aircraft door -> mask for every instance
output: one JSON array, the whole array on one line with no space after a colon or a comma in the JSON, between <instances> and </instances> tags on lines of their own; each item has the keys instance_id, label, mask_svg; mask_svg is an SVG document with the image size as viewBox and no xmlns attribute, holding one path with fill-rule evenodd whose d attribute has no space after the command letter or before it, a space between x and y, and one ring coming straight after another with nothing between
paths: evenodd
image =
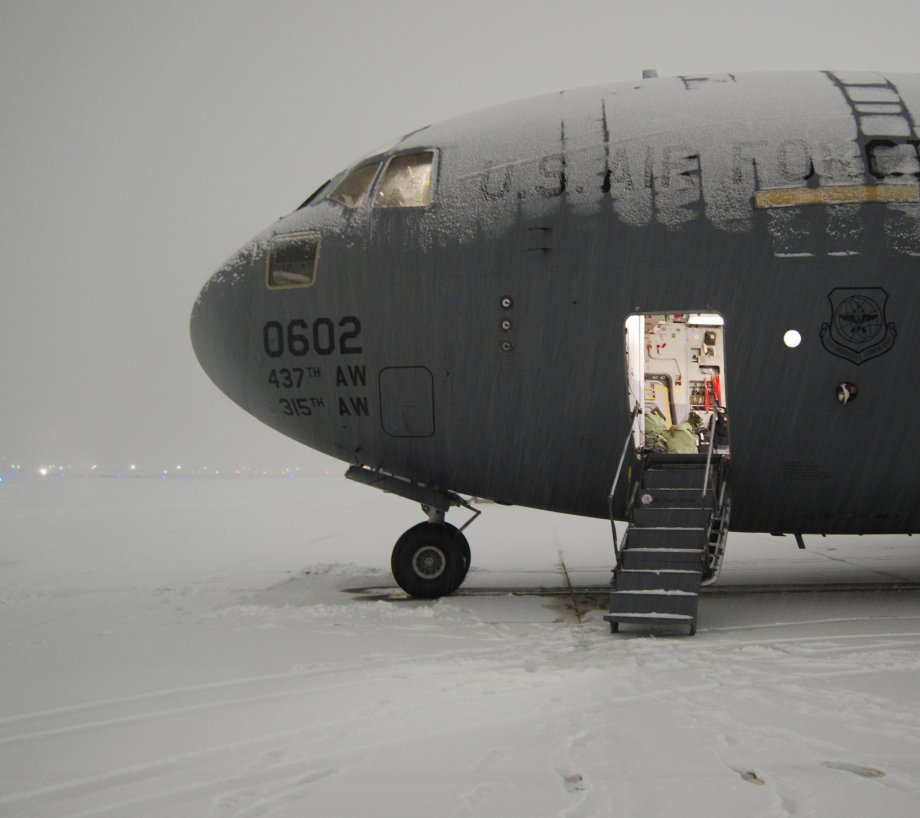
<instances>
[{"instance_id":1,"label":"aircraft door","mask_svg":"<svg viewBox=\"0 0 920 818\"><path fill-rule=\"evenodd\" d=\"M678 453L693 453L708 444L710 424L715 416L727 417L724 321L717 313L646 313L628 316L625 326L626 367L629 412L638 404L642 410L633 427L636 448L653 448ZM719 453L728 454L727 421L720 424L714 445Z\"/></svg>"},{"instance_id":2,"label":"aircraft door","mask_svg":"<svg viewBox=\"0 0 920 818\"><path fill-rule=\"evenodd\" d=\"M626 369L627 377L628 399L628 409L631 414L638 403L642 410L634 422L633 427L634 443L637 449L642 446L644 438L644 392L645 370L644 345L645 325L645 316L641 314L628 316L625 326Z\"/></svg>"}]
</instances>

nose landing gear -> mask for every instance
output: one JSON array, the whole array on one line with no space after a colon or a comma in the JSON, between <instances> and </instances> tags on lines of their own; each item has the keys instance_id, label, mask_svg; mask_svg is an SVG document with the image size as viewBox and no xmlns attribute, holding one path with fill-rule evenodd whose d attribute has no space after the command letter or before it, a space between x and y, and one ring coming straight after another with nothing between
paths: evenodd
<instances>
[{"instance_id":1,"label":"nose landing gear","mask_svg":"<svg viewBox=\"0 0 920 818\"><path fill-rule=\"evenodd\" d=\"M465 579L471 563L470 545L462 532L481 512L473 507L470 502L457 494L414 483L406 479L362 466L351 466L346 474L348 479L418 502L429 519L407 530L396 542L391 557L391 569L398 586L415 598L432 599L453 593ZM474 515L459 529L445 521L445 513L453 506L462 506Z\"/></svg>"},{"instance_id":2,"label":"nose landing gear","mask_svg":"<svg viewBox=\"0 0 920 818\"><path fill-rule=\"evenodd\" d=\"M407 530L396 542L391 556L391 570L398 585L412 597L430 599L451 594L461 585L469 569L471 555L467 538L454 526L445 522L423 522Z\"/></svg>"}]
</instances>

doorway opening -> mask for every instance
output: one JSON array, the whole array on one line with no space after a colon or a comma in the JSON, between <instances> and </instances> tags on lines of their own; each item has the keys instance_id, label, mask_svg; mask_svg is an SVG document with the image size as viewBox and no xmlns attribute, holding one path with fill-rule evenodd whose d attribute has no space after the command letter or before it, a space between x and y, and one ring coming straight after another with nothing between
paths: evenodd
<instances>
[{"instance_id":1,"label":"doorway opening","mask_svg":"<svg viewBox=\"0 0 920 818\"><path fill-rule=\"evenodd\" d=\"M681 454L689 454L705 451L714 435L714 452L728 455L726 377L724 333L724 318L718 313L676 313L638 313L629 316L625 323L625 347L629 408L631 412L639 407L633 426L634 442L637 450L653 450Z\"/></svg>"}]
</instances>

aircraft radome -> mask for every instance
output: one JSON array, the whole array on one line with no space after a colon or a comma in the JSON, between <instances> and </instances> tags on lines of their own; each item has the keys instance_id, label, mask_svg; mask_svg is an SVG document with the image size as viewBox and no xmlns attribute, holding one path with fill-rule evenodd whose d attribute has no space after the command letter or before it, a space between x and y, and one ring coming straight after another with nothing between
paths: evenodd
<instances>
[{"instance_id":1,"label":"aircraft radome","mask_svg":"<svg viewBox=\"0 0 920 818\"><path fill-rule=\"evenodd\" d=\"M546 95L419 129L340 172L291 213L251 240L209 279L194 307L190 328L197 358L216 385L244 409L282 433L351 465L347 476L421 503L428 519L401 536L391 556L395 579L408 593L422 598L449 594L461 584L471 561L467 540L443 515L470 497L629 522L618 556L609 618L614 631L623 622L695 626L699 585L717 577L729 523L732 530L800 535L910 533L920 530L920 424L916 423L920 384L914 377L920 340L920 277L920 75L827 71L654 78Z\"/></svg>"}]
</instances>

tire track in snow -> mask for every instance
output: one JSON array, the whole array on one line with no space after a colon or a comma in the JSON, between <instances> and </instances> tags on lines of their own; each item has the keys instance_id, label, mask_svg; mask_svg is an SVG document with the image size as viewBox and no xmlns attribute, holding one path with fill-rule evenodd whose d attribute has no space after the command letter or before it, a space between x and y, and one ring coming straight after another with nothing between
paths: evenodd
<instances>
[{"instance_id":1,"label":"tire track in snow","mask_svg":"<svg viewBox=\"0 0 920 818\"><path fill-rule=\"evenodd\" d=\"M236 712L243 706L289 697L307 699L318 694L340 694L346 687L376 689L382 681L405 683L403 676L422 675L443 687L442 679L451 679L458 668L482 662L490 673L512 672L520 675L521 658L507 655L505 639L498 644L466 650L451 649L425 654L423 667L416 665L407 673L404 655L370 657L359 663L329 666L312 670L300 670L162 690L19 715L0 720L0 729L19 729L18 733L0 738L0 744L10 748L29 741L54 740L95 730L104 735L115 735L118 728L129 728L133 725L230 708ZM228 753L270 742L301 739L317 732L317 726L270 733L159 759L83 779L77 779L26 792L3 794L0 798L0 808L34 800L51 798L56 801L86 791L102 791L163 774L197 759L205 759L215 754ZM215 694L240 690L251 686L264 689L253 694L213 700ZM267 693L264 686L302 681L313 682ZM91 718L117 708L127 709L126 714L115 718ZM344 725L361 721L361 714L342 721ZM73 724L60 724L73 718L81 720ZM44 724L50 725L44 730L31 729ZM330 676L344 677L328 683ZM44 753L49 749L39 744Z\"/></svg>"},{"instance_id":2,"label":"tire track in snow","mask_svg":"<svg viewBox=\"0 0 920 818\"><path fill-rule=\"evenodd\" d=\"M698 629L698 634L705 633L725 633L801 627L817 625L831 625L904 621L915 622L920 621L920 615L916 616L875 616L831 618L807 620L796 620L785 622L766 622L762 624L748 624L733 626L717 626ZM822 637L790 637L788 639L805 640L817 638L834 639L838 638L847 639L873 638L877 636L919 636L917 633L891 632L882 634L867 633L863 634L826 634ZM755 644L762 644L775 640L756 640Z\"/></svg>"},{"instance_id":3,"label":"tire track in snow","mask_svg":"<svg viewBox=\"0 0 920 818\"><path fill-rule=\"evenodd\" d=\"M344 682L337 680L333 686L303 686L286 690L184 705L166 706L109 718L96 718L78 723L30 730L29 726L86 715L90 716L95 712L155 703L171 699L180 699L211 695L243 687L315 679L364 671L361 677L347 683L352 685L369 683L367 674L378 675L403 666L404 656L385 660L381 657L374 657L375 664L369 666L368 661L240 678L218 682L170 688L130 696L105 699L0 718L0 746L47 737L195 712L294 695L305 695L340 688ZM426 663L442 659L466 661L489 657L502 650L497 645L486 648L460 649L425 654ZM502 666L514 666L514 659L508 659ZM11 728L25 729L26 732L13 733Z\"/></svg>"},{"instance_id":4,"label":"tire track in snow","mask_svg":"<svg viewBox=\"0 0 920 818\"><path fill-rule=\"evenodd\" d=\"M11 726L16 726L100 710L155 701L170 698L214 693L243 686L312 678L339 673L355 671L365 668L366 664L355 663L347 665L339 665L310 670L295 670L282 673L261 675L217 682L163 689L137 695L98 700L57 708L43 710L0 718L0 732ZM0 736L0 744L19 740L19 736ZM155 714L162 711L151 711L151 716ZM21 738L29 738L28 733ZM114 720L102 720L101 723Z\"/></svg>"},{"instance_id":5,"label":"tire track in snow","mask_svg":"<svg viewBox=\"0 0 920 818\"><path fill-rule=\"evenodd\" d=\"M301 688L210 702L182 707L152 711L123 717L93 721L52 729L0 738L0 746L63 736L71 734L156 720L205 712L225 708L235 708L245 705L291 697L301 697L308 694L339 690L347 684L366 684L364 680L313 688Z\"/></svg>"},{"instance_id":6,"label":"tire track in snow","mask_svg":"<svg viewBox=\"0 0 920 818\"><path fill-rule=\"evenodd\" d=\"M467 719L462 724L442 723L435 717L424 728L406 732L402 720L408 712L418 716L420 703L411 697L400 711L388 717L395 724L376 728L390 734L385 738L354 744L329 752L311 753L300 759L233 776L208 775L210 765L225 769L235 754L242 760L250 757L252 748L274 746L311 737L315 738L319 729L314 725L258 735L127 766L101 774L0 797L3 816L47 814L50 808L66 806L67 802L87 798L93 801L93 807L65 813L69 818L87 818L152 804L182 804L206 797L216 798L229 789L239 789L256 784L264 786L300 772L325 771L321 777L327 777L340 768L342 759L360 760L369 753L428 740L441 741L445 735L475 731L481 728L531 720L534 714L529 710L513 714ZM640 702L672 697L678 688L625 695L605 702L604 711L611 711ZM366 719L366 713L361 711L344 718L322 723L322 732L331 736L348 736L356 726L361 728ZM111 803L99 803L98 796L131 787L136 789L155 788L156 792L146 792ZM177 776L199 778L203 772L206 779L170 786L169 779ZM438 695L432 695L429 716L436 716L443 705ZM708 684L683 689L685 693L712 691L714 686ZM503 692L513 699L519 690L511 688ZM363 677L352 684L367 685L368 679ZM340 760L338 764L330 764L330 756ZM494 673L495 667L490 664L486 673Z\"/></svg>"},{"instance_id":7,"label":"tire track in snow","mask_svg":"<svg viewBox=\"0 0 920 818\"><path fill-rule=\"evenodd\" d=\"M254 783L262 785L275 782L297 771L307 770L287 787L286 791L272 796L269 802L278 803L295 799L293 790L301 778L306 777L312 783L344 770L350 765L362 761L369 754L432 740L439 744L447 737L476 731L480 729L531 721L534 715L528 710L519 713L468 720L461 724L444 724L432 723L423 728L394 735L388 730L387 738L368 741L330 752L314 753L298 760L265 768L260 771L195 783L149 794L116 804L107 805L76 813L68 812L65 818L92 818L119 810L132 810L140 806L161 803L180 805L207 796L217 797L229 787L244 787ZM615 710L617 705L630 706L638 702L672 697L678 688L640 694L631 694L606 703L605 711ZM329 724L340 734L348 734L347 725L363 720L361 714ZM232 813L233 818L245 818L262 814L258 802L239 813ZM236 743L240 745L273 740L279 736L272 736ZM705 685L698 688L685 688L689 691L702 692L704 687L711 691L712 685ZM306 729L290 731L288 735L304 734L310 731ZM211 748L208 753L217 753L223 748ZM578 809L571 815L578 816L584 814ZM434 701L432 707L440 707L440 702ZM581 799L578 808L584 805ZM337 763L331 764L333 757Z\"/></svg>"},{"instance_id":8,"label":"tire track in snow","mask_svg":"<svg viewBox=\"0 0 920 818\"><path fill-rule=\"evenodd\" d=\"M0 798L4 816L33 816L36 810L44 810L80 797L95 796L123 787L157 782L156 791L121 800L116 803L96 804L88 809L64 813L68 818L88 818L156 803L178 805L209 796L213 798L226 794L227 790L271 783L317 765L326 764L323 774L314 780L333 774L339 769L328 766L328 753L317 754L301 759L233 776L222 776L171 787L162 785L169 775L190 775L192 763L202 766L216 757L263 745L273 745L316 734L316 728L311 726L247 738L239 741L165 757L152 762L130 766L104 774ZM479 723L471 722L453 727L441 725L372 742L350 746L333 754L345 758L433 738L439 739L446 733L468 731L484 725L493 726L497 720L490 718ZM347 734L349 725L362 720L363 716L358 715L325 724L327 730L334 728L338 734ZM529 712L506 717L498 721L511 722L533 718ZM24 809L22 813L6 812L18 808Z\"/></svg>"}]
</instances>

